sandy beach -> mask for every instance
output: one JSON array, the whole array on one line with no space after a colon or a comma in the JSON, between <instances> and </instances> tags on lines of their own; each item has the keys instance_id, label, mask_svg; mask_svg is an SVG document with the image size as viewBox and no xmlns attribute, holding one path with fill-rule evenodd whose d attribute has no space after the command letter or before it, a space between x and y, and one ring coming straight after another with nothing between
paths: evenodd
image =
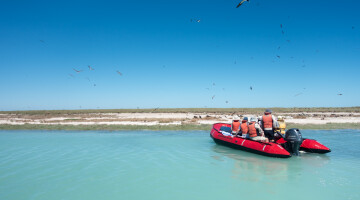
<instances>
[{"instance_id":1,"label":"sandy beach","mask_svg":"<svg viewBox=\"0 0 360 200\"><path fill-rule=\"evenodd\" d=\"M130 125L153 126L158 125L162 126L175 125L200 125L204 124L209 125L220 122L227 123L231 123L233 117L245 117L258 116L258 114L233 114L233 115L226 113L193 113L189 112L185 113L160 113L101 113L67 114L36 114L32 115L28 114L15 114L11 113L7 114L0 114L0 125L23 125L27 124L34 125ZM295 112L291 113L274 113L275 116L283 116L286 123L299 124L312 124L316 125L336 123L360 123L360 113L344 112L302 112L298 113Z\"/></svg>"}]
</instances>

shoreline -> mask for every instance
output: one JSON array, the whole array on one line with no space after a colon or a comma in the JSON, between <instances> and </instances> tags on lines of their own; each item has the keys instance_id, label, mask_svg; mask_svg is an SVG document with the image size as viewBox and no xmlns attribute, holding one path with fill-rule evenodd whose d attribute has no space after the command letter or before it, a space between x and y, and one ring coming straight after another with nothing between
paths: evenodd
<instances>
[{"instance_id":1,"label":"shoreline","mask_svg":"<svg viewBox=\"0 0 360 200\"><path fill-rule=\"evenodd\" d=\"M242 119L243 117L262 116L264 108L183 108L173 109L156 109L124 109L102 110L50 110L28 111L0 111L0 130L208 130L210 131L214 123L231 123L234 117ZM287 128L312 129L360 129L360 107L348 107L344 108L273 108L273 113L275 117L282 116L287 124Z\"/></svg>"},{"instance_id":2,"label":"shoreline","mask_svg":"<svg viewBox=\"0 0 360 200\"><path fill-rule=\"evenodd\" d=\"M213 126L209 124L193 125L195 124L179 125L166 125L168 126L160 125L153 125L149 126L143 125L50 125L46 124L40 125L29 124L19 125L14 125L0 124L0 130L65 130L84 131L99 130L110 131L133 130L143 130L166 131L170 131L174 130L178 131L183 130L189 130L187 131L195 130L210 131ZM287 129L294 128L298 128L301 130L330 130L351 129L360 130L360 123L343 123L319 124L299 124L287 123Z\"/></svg>"}]
</instances>

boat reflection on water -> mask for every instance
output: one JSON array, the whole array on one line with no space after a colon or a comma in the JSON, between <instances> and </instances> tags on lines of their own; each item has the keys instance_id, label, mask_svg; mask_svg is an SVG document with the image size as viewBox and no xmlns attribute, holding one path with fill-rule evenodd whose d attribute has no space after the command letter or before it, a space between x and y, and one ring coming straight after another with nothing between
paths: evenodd
<instances>
[{"instance_id":1,"label":"boat reflection on water","mask_svg":"<svg viewBox=\"0 0 360 200\"><path fill-rule=\"evenodd\" d=\"M234 162L234 166L231 171L232 171L232 177L236 179L240 179L243 181L258 182L263 180L266 176L266 180L275 181L286 181L290 179L295 180L302 176L307 169L315 170L324 167L328 163L330 159L327 155L321 154L313 154L301 152L301 156L284 159L275 158L263 156L252 153L241 151L227 147L219 145L215 145L211 148L215 154L211 157L218 162L222 162L230 159Z\"/></svg>"}]
</instances>

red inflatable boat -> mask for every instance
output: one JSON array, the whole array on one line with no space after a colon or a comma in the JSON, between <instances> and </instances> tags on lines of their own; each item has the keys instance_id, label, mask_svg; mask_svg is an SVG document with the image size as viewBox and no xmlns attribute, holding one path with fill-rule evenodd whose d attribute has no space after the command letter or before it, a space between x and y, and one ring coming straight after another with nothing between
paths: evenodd
<instances>
[{"instance_id":1,"label":"red inflatable boat","mask_svg":"<svg viewBox=\"0 0 360 200\"><path fill-rule=\"evenodd\" d=\"M232 147L238 149L259 154L267 156L283 158L287 158L292 156L293 152L292 148L297 148L298 150L302 150L307 152L318 153L327 153L331 151L330 149L315 140L309 139L302 139L298 147L294 147L292 142L287 141L283 138L278 139L275 143L271 142L260 142L233 136L229 133L222 131L223 128L227 128L231 127L231 124L219 123L215 123L211 131L210 135L216 143Z\"/></svg>"}]
</instances>

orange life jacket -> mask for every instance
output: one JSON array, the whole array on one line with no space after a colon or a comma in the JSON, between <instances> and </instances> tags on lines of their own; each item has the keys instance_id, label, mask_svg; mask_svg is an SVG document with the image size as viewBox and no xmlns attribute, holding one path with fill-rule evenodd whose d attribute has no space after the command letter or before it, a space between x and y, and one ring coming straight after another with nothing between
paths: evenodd
<instances>
[{"instance_id":1,"label":"orange life jacket","mask_svg":"<svg viewBox=\"0 0 360 200\"><path fill-rule=\"evenodd\" d=\"M232 126L232 131L238 132L236 131L238 131L240 126L240 122L238 121L233 121Z\"/></svg>"},{"instance_id":2,"label":"orange life jacket","mask_svg":"<svg viewBox=\"0 0 360 200\"><path fill-rule=\"evenodd\" d=\"M249 130L248 125L246 120L243 120L241 126L242 135L243 134L247 134Z\"/></svg>"},{"instance_id":3,"label":"orange life jacket","mask_svg":"<svg viewBox=\"0 0 360 200\"><path fill-rule=\"evenodd\" d=\"M255 122L250 122L249 127L248 125L249 133L249 137L254 137L258 136L258 132L256 128L255 127Z\"/></svg>"},{"instance_id":4,"label":"orange life jacket","mask_svg":"<svg viewBox=\"0 0 360 200\"><path fill-rule=\"evenodd\" d=\"M273 129L271 128L273 128L273 124L272 115L270 114L266 115L264 115L262 116L263 126L264 129L269 128Z\"/></svg>"}]
</instances>

